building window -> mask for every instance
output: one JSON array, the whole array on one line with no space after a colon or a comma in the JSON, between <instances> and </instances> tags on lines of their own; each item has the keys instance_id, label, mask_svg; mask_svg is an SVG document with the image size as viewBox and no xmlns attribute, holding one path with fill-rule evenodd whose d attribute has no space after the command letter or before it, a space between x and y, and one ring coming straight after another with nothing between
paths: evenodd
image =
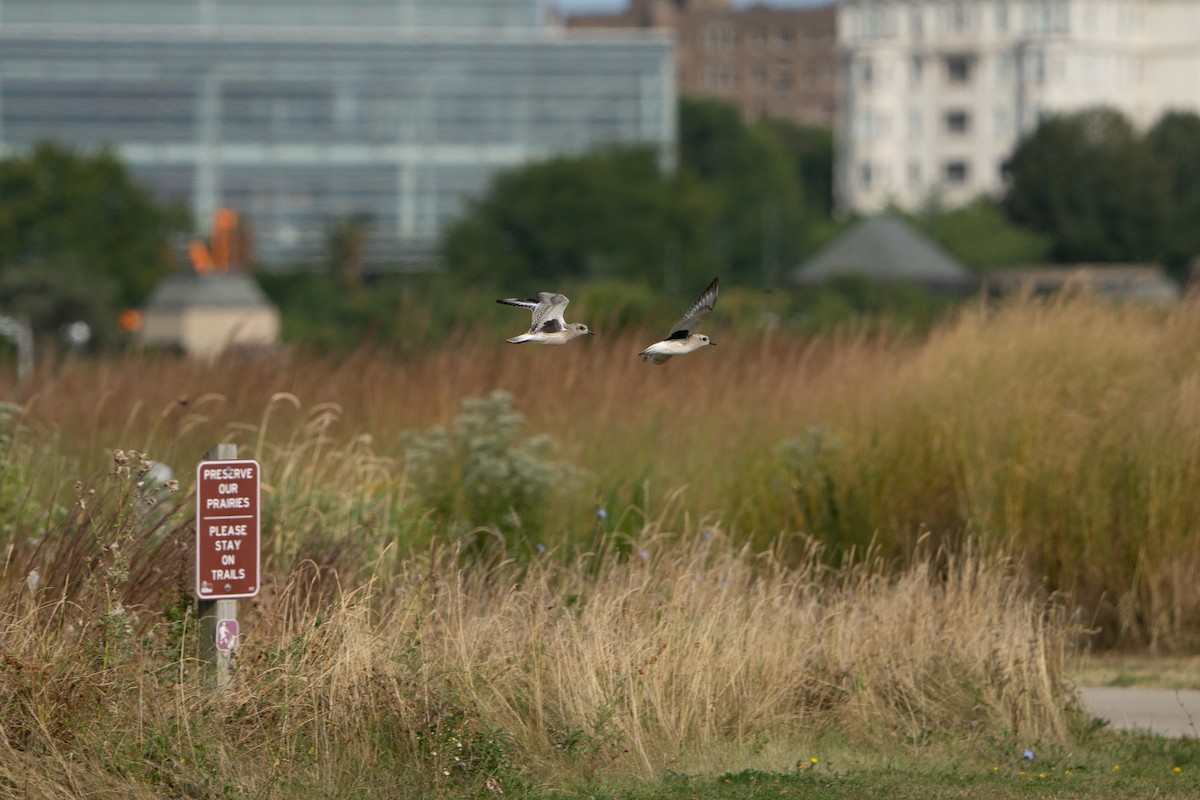
<instances>
[{"instance_id":1,"label":"building window","mask_svg":"<svg viewBox=\"0 0 1200 800\"><path fill-rule=\"evenodd\" d=\"M959 1L952 4L949 10L949 28L952 32L959 33L964 33L968 31L970 27L969 13L964 2Z\"/></svg>"},{"instance_id":2,"label":"building window","mask_svg":"<svg viewBox=\"0 0 1200 800\"><path fill-rule=\"evenodd\" d=\"M915 87L920 86L922 81L923 69L923 58L919 55L915 55L910 59L909 72L910 84Z\"/></svg>"},{"instance_id":3,"label":"building window","mask_svg":"<svg viewBox=\"0 0 1200 800\"><path fill-rule=\"evenodd\" d=\"M796 35L794 30L789 27L784 27L777 30L775 38L777 49L784 51L788 51L794 48L796 40Z\"/></svg>"},{"instance_id":4,"label":"building window","mask_svg":"<svg viewBox=\"0 0 1200 800\"><path fill-rule=\"evenodd\" d=\"M751 30L749 38L750 44L755 50L764 50L767 46L769 39L768 31L764 28L758 27Z\"/></svg>"},{"instance_id":5,"label":"building window","mask_svg":"<svg viewBox=\"0 0 1200 800\"><path fill-rule=\"evenodd\" d=\"M998 84L1003 85L1008 83L1011 75L1013 59L1012 54L1006 52L998 55L996 62L996 79Z\"/></svg>"},{"instance_id":6,"label":"building window","mask_svg":"<svg viewBox=\"0 0 1200 800\"><path fill-rule=\"evenodd\" d=\"M872 166L870 162L864 162L860 165L859 172L859 180L861 187L865 190L869 190L872 188L873 176Z\"/></svg>"},{"instance_id":7,"label":"building window","mask_svg":"<svg viewBox=\"0 0 1200 800\"><path fill-rule=\"evenodd\" d=\"M874 67L873 62L869 57L863 59L860 65L860 83L863 88L868 90L874 86Z\"/></svg>"},{"instance_id":8,"label":"building window","mask_svg":"<svg viewBox=\"0 0 1200 800\"><path fill-rule=\"evenodd\" d=\"M908 111L907 120L907 131L909 139L920 139L922 134L922 114L920 109L913 108Z\"/></svg>"},{"instance_id":9,"label":"building window","mask_svg":"<svg viewBox=\"0 0 1200 800\"><path fill-rule=\"evenodd\" d=\"M944 179L947 184L955 186L960 186L967 183L969 176L969 166L965 161L958 160L946 162L944 166Z\"/></svg>"},{"instance_id":10,"label":"building window","mask_svg":"<svg viewBox=\"0 0 1200 800\"><path fill-rule=\"evenodd\" d=\"M1009 132L1009 119L1007 109L1001 107L995 109L995 133L1000 136L1006 136Z\"/></svg>"},{"instance_id":11,"label":"building window","mask_svg":"<svg viewBox=\"0 0 1200 800\"><path fill-rule=\"evenodd\" d=\"M732 48L734 40L734 32L732 26L724 23L712 23L706 27L705 40L707 49L714 51L726 51Z\"/></svg>"},{"instance_id":12,"label":"building window","mask_svg":"<svg viewBox=\"0 0 1200 800\"><path fill-rule=\"evenodd\" d=\"M921 183L921 166L919 162L915 161L909 161L907 171L909 185L913 187L919 187Z\"/></svg>"},{"instance_id":13,"label":"building window","mask_svg":"<svg viewBox=\"0 0 1200 800\"><path fill-rule=\"evenodd\" d=\"M1008 3L1002 0L996 5L996 28L998 33L1006 33L1008 30Z\"/></svg>"},{"instance_id":14,"label":"building window","mask_svg":"<svg viewBox=\"0 0 1200 800\"><path fill-rule=\"evenodd\" d=\"M871 109L861 109L855 118L854 133L856 139L863 140L870 140L887 135L890 125L890 118L886 113L876 112Z\"/></svg>"},{"instance_id":15,"label":"building window","mask_svg":"<svg viewBox=\"0 0 1200 800\"><path fill-rule=\"evenodd\" d=\"M948 82L952 84L963 85L970 83L972 70L972 62L970 57L965 55L953 55L945 57L946 70Z\"/></svg>"},{"instance_id":16,"label":"building window","mask_svg":"<svg viewBox=\"0 0 1200 800\"><path fill-rule=\"evenodd\" d=\"M861 23L861 37L867 39L882 39L892 37L895 33L895 25L892 15L892 10L885 8L873 8L864 11Z\"/></svg>"},{"instance_id":17,"label":"building window","mask_svg":"<svg viewBox=\"0 0 1200 800\"><path fill-rule=\"evenodd\" d=\"M775 72L774 81L775 89L783 91L789 90L795 85L795 78L793 70L790 66L779 66Z\"/></svg>"},{"instance_id":18,"label":"building window","mask_svg":"<svg viewBox=\"0 0 1200 800\"><path fill-rule=\"evenodd\" d=\"M911 38L915 41L919 41L923 39L924 23L923 10L920 8L914 8L910 13L910 28Z\"/></svg>"},{"instance_id":19,"label":"building window","mask_svg":"<svg viewBox=\"0 0 1200 800\"><path fill-rule=\"evenodd\" d=\"M767 71L765 67L761 66L756 66L753 70L753 81L755 86L761 88L767 86Z\"/></svg>"},{"instance_id":20,"label":"building window","mask_svg":"<svg viewBox=\"0 0 1200 800\"><path fill-rule=\"evenodd\" d=\"M704 74L704 84L708 89L725 90L732 88L736 81L736 74L733 68L727 65L713 65L707 67Z\"/></svg>"},{"instance_id":21,"label":"building window","mask_svg":"<svg viewBox=\"0 0 1200 800\"><path fill-rule=\"evenodd\" d=\"M1069 11L1065 0L1033 0L1027 9L1026 22L1026 31L1032 33L1066 33L1069 29Z\"/></svg>"},{"instance_id":22,"label":"building window","mask_svg":"<svg viewBox=\"0 0 1200 800\"><path fill-rule=\"evenodd\" d=\"M1038 51L1030 54L1030 59L1031 63L1030 74L1035 85L1044 85L1046 82L1046 58L1043 52Z\"/></svg>"},{"instance_id":23,"label":"building window","mask_svg":"<svg viewBox=\"0 0 1200 800\"><path fill-rule=\"evenodd\" d=\"M970 116L968 112L961 110L952 110L945 113L945 123L946 131L953 135L966 135L970 130Z\"/></svg>"}]
</instances>

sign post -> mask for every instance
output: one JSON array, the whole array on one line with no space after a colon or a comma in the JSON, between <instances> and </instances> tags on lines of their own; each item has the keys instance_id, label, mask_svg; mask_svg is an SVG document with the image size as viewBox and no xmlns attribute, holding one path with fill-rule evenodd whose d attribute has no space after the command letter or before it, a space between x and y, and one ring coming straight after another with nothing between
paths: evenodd
<instances>
[{"instance_id":1,"label":"sign post","mask_svg":"<svg viewBox=\"0 0 1200 800\"><path fill-rule=\"evenodd\" d=\"M238 643L237 599L257 596L260 588L260 466L256 460L238 460L236 444L218 444L197 466L196 503L196 593L199 603L200 655L204 671L220 689L232 681L232 663Z\"/></svg>"}]
</instances>

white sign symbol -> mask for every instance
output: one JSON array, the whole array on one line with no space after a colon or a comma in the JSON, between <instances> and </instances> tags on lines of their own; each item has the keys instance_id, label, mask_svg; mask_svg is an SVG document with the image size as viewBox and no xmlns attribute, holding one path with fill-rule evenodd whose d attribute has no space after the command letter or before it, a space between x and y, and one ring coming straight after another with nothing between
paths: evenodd
<instances>
[{"instance_id":1,"label":"white sign symbol","mask_svg":"<svg viewBox=\"0 0 1200 800\"><path fill-rule=\"evenodd\" d=\"M229 619L223 619L218 622L216 633L216 649L223 652L231 652L237 648L238 644L239 625L237 620Z\"/></svg>"}]
</instances>

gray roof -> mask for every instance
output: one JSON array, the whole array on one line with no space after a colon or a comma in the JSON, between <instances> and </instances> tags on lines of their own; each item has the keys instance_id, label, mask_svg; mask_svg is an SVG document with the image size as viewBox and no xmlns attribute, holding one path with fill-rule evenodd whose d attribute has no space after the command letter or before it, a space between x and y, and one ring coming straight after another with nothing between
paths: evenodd
<instances>
[{"instance_id":1,"label":"gray roof","mask_svg":"<svg viewBox=\"0 0 1200 800\"><path fill-rule=\"evenodd\" d=\"M269 307L273 305L254 279L248 274L243 272L203 275L188 272L169 275L161 280L148 297L143 309L158 311L200 307L235 308Z\"/></svg>"},{"instance_id":2,"label":"gray roof","mask_svg":"<svg viewBox=\"0 0 1200 800\"><path fill-rule=\"evenodd\" d=\"M966 267L932 241L900 219L889 215L880 215L863 220L826 246L790 273L789 280L792 285L811 285L837 277L857 275L877 280L893 280L950 285L965 283L972 277Z\"/></svg>"}]
</instances>

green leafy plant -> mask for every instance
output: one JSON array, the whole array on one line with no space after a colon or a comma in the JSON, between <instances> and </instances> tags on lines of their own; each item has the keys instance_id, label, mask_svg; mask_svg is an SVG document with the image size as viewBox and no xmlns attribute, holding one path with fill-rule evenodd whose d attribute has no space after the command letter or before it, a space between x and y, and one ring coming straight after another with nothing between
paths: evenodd
<instances>
[{"instance_id":1,"label":"green leafy plant","mask_svg":"<svg viewBox=\"0 0 1200 800\"><path fill-rule=\"evenodd\" d=\"M512 394L496 390L486 397L464 400L461 412L449 427L439 426L403 435L409 479L423 504L437 514L451 531L459 532L473 531L478 545L495 536L510 544L512 536L522 531L527 538L541 529L548 504L577 485L585 473L567 462L553 460L554 442L548 435L525 435L525 417L511 408Z\"/></svg>"}]
</instances>

